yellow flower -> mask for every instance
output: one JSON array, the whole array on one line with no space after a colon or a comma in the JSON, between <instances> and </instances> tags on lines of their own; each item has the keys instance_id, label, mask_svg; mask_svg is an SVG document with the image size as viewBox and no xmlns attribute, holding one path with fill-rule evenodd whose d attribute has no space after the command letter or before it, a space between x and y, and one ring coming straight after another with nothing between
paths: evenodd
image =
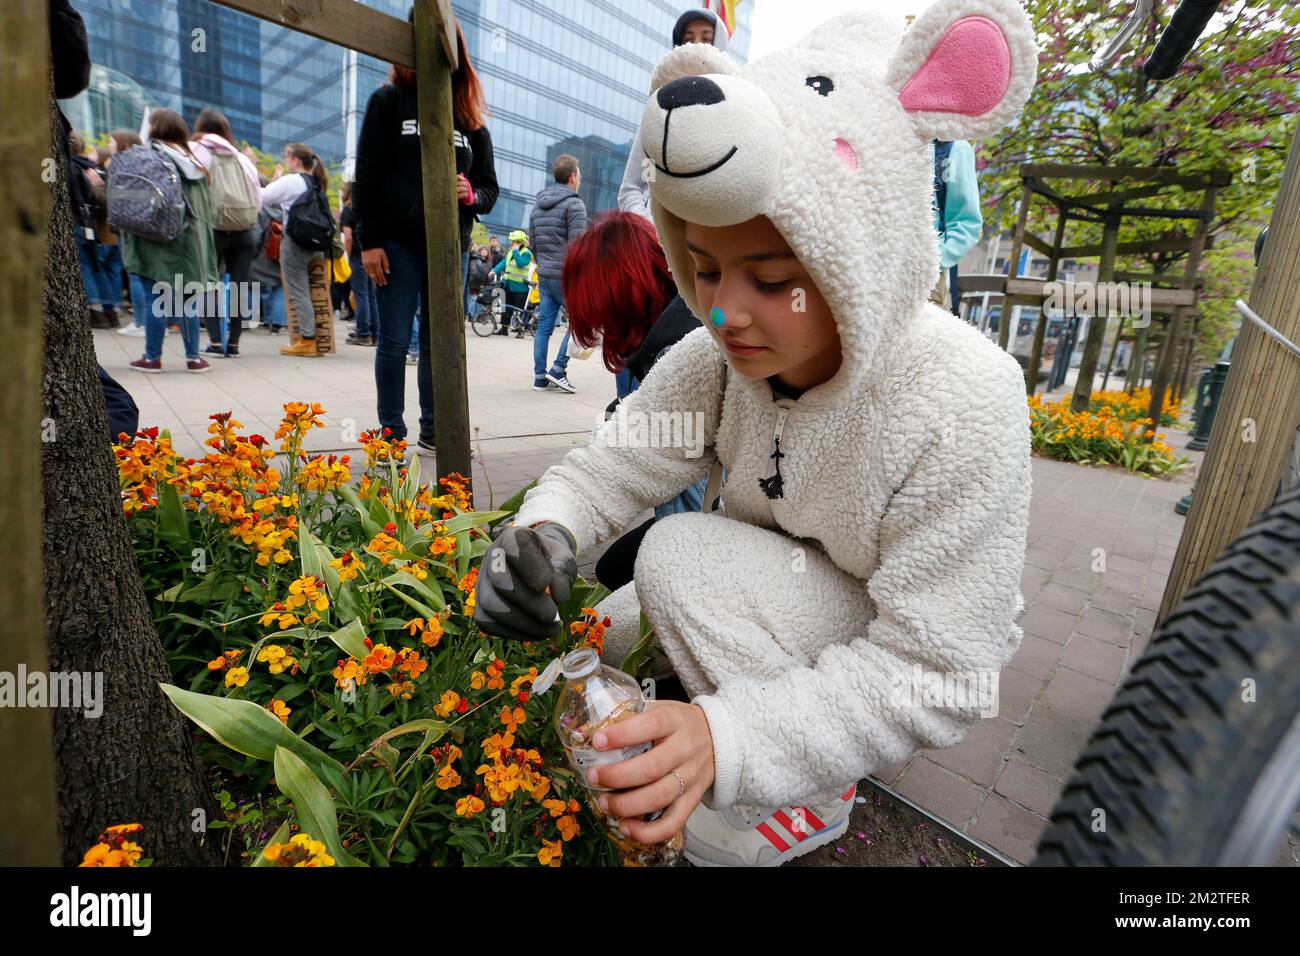
<instances>
[{"instance_id":1,"label":"yellow flower","mask_svg":"<svg viewBox=\"0 0 1300 956\"><path fill-rule=\"evenodd\" d=\"M478 690L483 688L485 680L485 676L482 672L474 671L471 676L470 685L471 689ZM224 667L224 662L221 663Z\"/></svg>"},{"instance_id":2,"label":"yellow flower","mask_svg":"<svg viewBox=\"0 0 1300 956\"><path fill-rule=\"evenodd\" d=\"M566 815L559 818L556 822L562 837L563 841L567 842L580 832L580 828L575 818L570 815Z\"/></svg>"},{"instance_id":3,"label":"yellow flower","mask_svg":"<svg viewBox=\"0 0 1300 956\"><path fill-rule=\"evenodd\" d=\"M542 848L539 850L538 855L539 862L544 866L557 867L561 866L562 850L562 844L560 840L550 841L544 839Z\"/></svg>"},{"instance_id":4,"label":"yellow flower","mask_svg":"<svg viewBox=\"0 0 1300 956\"><path fill-rule=\"evenodd\" d=\"M284 723L287 724L287 719L292 710L281 700L274 698L267 708L269 710Z\"/></svg>"},{"instance_id":5,"label":"yellow flower","mask_svg":"<svg viewBox=\"0 0 1300 956\"><path fill-rule=\"evenodd\" d=\"M485 802L476 796L471 795L461 798L456 802L455 809L457 815L468 818L485 810Z\"/></svg>"},{"instance_id":6,"label":"yellow flower","mask_svg":"<svg viewBox=\"0 0 1300 956\"><path fill-rule=\"evenodd\" d=\"M249 675L246 667L235 667L226 674L225 681L225 686L229 688L237 686L242 687L247 684Z\"/></svg>"},{"instance_id":7,"label":"yellow flower","mask_svg":"<svg viewBox=\"0 0 1300 956\"><path fill-rule=\"evenodd\" d=\"M458 785L462 782L459 773L449 765L443 767L439 773L437 778L436 785L439 789L445 790Z\"/></svg>"},{"instance_id":8,"label":"yellow flower","mask_svg":"<svg viewBox=\"0 0 1300 956\"><path fill-rule=\"evenodd\" d=\"M457 705L461 701L459 695L453 691L449 690L444 692L439 703L433 708L436 713L443 717L447 717L455 710Z\"/></svg>"}]
</instances>

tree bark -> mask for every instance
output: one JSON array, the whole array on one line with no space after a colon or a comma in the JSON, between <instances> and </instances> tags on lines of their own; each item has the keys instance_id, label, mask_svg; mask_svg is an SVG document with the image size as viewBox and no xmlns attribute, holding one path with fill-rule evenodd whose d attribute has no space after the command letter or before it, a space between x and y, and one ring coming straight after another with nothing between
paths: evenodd
<instances>
[{"instance_id":1,"label":"tree bark","mask_svg":"<svg viewBox=\"0 0 1300 956\"><path fill-rule=\"evenodd\" d=\"M54 184L46 244L42 397L47 426L54 429L42 446L43 539L46 631L51 672L102 673L102 715L91 719L82 708L55 707L53 718L57 784L64 864L76 865L104 827L121 823L143 823L142 848L158 865L206 865L220 862L212 842L193 829L197 809L210 821L219 813L194 750L190 726L158 689L172 678L149 611L123 512L74 240L59 113L51 98L51 150L58 179Z\"/></svg>"}]
</instances>

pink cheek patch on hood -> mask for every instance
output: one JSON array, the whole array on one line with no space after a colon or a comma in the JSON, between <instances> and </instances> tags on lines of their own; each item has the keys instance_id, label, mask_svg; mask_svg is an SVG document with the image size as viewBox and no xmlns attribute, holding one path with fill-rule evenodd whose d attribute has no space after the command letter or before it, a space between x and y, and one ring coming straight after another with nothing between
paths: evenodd
<instances>
[{"instance_id":1,"label":"pink cheek patch on hood","mask_svg":"<svg viewBox=\"0 0 1300 956\"><path fill-rule=\"evenodd\" d=\"M836 138L833 147L833 152L836 157L844 166L850 170L856 170L858 166L858 159L857 154L852 145L842 138Z\"/></svg>"}]
</instances>

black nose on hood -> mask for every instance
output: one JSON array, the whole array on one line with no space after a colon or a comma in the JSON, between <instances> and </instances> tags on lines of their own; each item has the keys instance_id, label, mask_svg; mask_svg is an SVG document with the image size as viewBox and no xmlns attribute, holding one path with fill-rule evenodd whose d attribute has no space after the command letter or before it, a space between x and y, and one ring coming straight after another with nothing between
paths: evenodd
<instances>
[{"instance_id":1,"label":"black nose on hood","mask_svg":"<svg viewBox=\"0 0 1300 956\"><path fill-rule=\"evenodd\" d=\"M676 80L660 88L657 93L657 101L660 107L665 110L694 105L713 105L723 102L725 98L723 91L714 81L702 76L688 76Z\"/></svg>"}]
</instances>

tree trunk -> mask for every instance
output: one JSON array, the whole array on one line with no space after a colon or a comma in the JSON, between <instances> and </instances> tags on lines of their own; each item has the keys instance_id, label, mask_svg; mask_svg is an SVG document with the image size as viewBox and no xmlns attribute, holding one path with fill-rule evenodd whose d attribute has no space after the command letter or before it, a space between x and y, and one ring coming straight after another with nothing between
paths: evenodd
<instances>
[{"instance_id":1,"label":"tree trunk","mask_svg":"<svg viewBox=\"0 0 1300 956\"><path fill-rule=\"evenodd\" d=\"M81 708L55 707L53 718L57 784L64 864L76 865L104 827L121 823L143 823L142 849L160 865L202 865L220 862L215 849L194 826L198 809L208 821L218 812L193 747L190 726L163 695L158 685L172 678L153 623L120 504L119 489L77 257L64 163L57 159L46 246L44 345L42 393L47 438L42 447L43 538L46 630L51 672L102 673L102 715L92 719ZM62 157L62 135L58 110L51 107L51 157Z\"/></svg>"}]
</instances>

